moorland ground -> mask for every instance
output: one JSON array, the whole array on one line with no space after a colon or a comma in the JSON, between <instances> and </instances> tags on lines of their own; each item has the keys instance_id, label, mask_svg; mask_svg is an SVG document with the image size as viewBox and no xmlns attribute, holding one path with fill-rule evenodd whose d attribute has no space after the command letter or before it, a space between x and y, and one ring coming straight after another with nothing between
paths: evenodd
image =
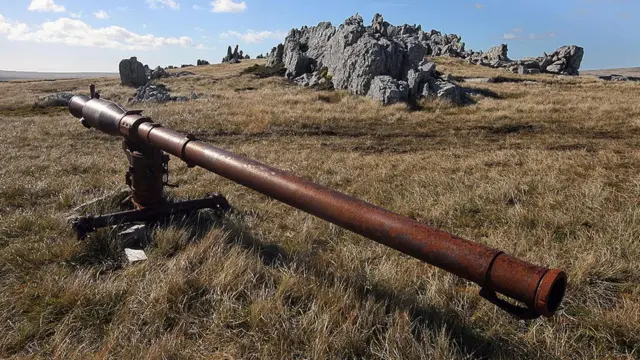
<instances>
[{"instance_id":1,"label":"moorland ground","mask_svg":"<svg viewBox=\"0 0 640 360\"><path fill-rule=\"evenodd\" d=\"M127 105L133 90L120 86L117 78L93 79L104 98L146 111L154 120L239 153L541 265L566 269L570 281L561 310L552 319L516 320L478 297L478 286L272 200L201 169L189 169L177 159L170 162L171 180L180 187L168 190L174 198L196 198L215 191L225 194L236 211L220 220L206 213L153 230L147 261L130 265L123 260L122 246L111 231L103 231L84 242L77 241L65 219L78 205L121 189L127 164L118 139L85 129L63 108L34 109L33 104L39 96L60 90L86 94L89 80L0 83L0 357L117 358L300 358L470 359L637 358L640 354L640 123L640 83L606 83L592 78L566 78L541 75L526 78L536 82L471 84L486 94L461 107L427 99L411 109L401 104L385 107L367 98L297 87L278 77L260 79L240 72L255 61L234 65L215 65L190 69L196 76L161 80L177 95L202 94L200 99L183 103ZM439 70L458 76L510 76L501 71L467 65L452 59L437 59ZM96 213L116 210L115 201L101 201L82 211Z\"/></svg>"}]
</instances>

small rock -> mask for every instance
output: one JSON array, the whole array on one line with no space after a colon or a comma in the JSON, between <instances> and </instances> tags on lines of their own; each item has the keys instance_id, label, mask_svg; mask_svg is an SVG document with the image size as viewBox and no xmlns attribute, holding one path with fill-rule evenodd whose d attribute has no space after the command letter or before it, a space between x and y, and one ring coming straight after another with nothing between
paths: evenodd
<instances>
[{"instance_id":1,"label":"small rock","mask_svg":"<svg viewBox=\"0 0 640 360\"><path fill-rule=\"evenodd\" d=\"M127 248L125 248L125 254L129 262L130 263L149 260L143 250L139 250Z\"/></svg>"},{"instance_id":2,"label":"small rock","mask_svg":"<svg viewBox=\"0 0 640 360\"><path fill-rule=\"evenodd\" d=\"M170 74L165 70L162 67L158 66L151 72L150 77L151 80L163 78L170 77Z\"/></svg>"}]
</instances>

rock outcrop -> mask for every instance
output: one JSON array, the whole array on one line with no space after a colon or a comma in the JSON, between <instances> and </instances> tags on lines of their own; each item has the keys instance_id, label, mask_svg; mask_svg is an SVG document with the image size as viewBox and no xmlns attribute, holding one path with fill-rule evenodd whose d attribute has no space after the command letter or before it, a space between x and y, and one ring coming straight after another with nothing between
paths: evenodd
<instances>
[{"instance_id":1,"label":"rock outcrop","mask_svg":"<svg viewBox=\"0 0 640 360\"><path fill-rule=\"evenodd\" d=\"M505 68L512 72L525 75L530 74L549 73L567 75L579 75L579 70L584 54L584 49L578 46L572 45L561 47L551 54L545 54L536 58L527 58L519 60L510 60L507 55L508 49L506 43L491 49L487 53L477 52L472 52L466 59L469 63L498 68Z\"/></svg>"},{"instance_id":2,"label":"rock outcrop","mask_svg":"<svg viewBox=\"0 0 640 360\"><path fill-rule=\"evenodd\" d=\"M374 16L371 26L365 26L362 17L357 14L348 19L337 28L328 22L320 22L317 26L291 30L284 43L273 49L269 55L267 64L271 66L282 63L286 69L285 77L302 84L310 83L320 69L326 68L330 79L335 88L347 90L354 94L365 95L388 104L400 101L414 100L425 95L446 97L454 101L459 101L459 91L439 91L440 88L454 89L458 86L454 84L438 78L434 64L425 61L425 57L433 54L452 56L459 56L465 49L458 36L444 35L436 31L424 32L419 25L404 25L396 27L386 22L379 13Z\"/></svg>"},{"instance_id":3,"label":"rock outcrop","mask_svg":"<svg viewBox=\"0 0 640 360\"><path fill-rule=\"evenodd\" d=\"M231 46L228 47L227 54L222 60L222 63L238 63L243 59L250 59L250 56L245 54L242 50L239 50L239 46L237 44L233 52Z\"/></svg>"},{"instance_id":4,"label":"rock outcrop","mask_svg":"<svg viewBox=\"0 0 640 360\"><path fill-rule=\"evenodd\" d=\"M467 61L474 64L496 68L501 67L511 62L507 55L508 50L508 46L506 44L502 44L489 49L486 53L480 52L473 52L467 56Z\"/></svg>"},{"instance_id":5,"label":"rock outcrop","mask_svg":"<svg viewBox=\"0 0 640 360\"><path fill-rule=\"evenodd\" d=\"M119 72L122 85L135 87L139 87L144 85L147 83L148 77L145 67L142 63L138 61L136 57L132 57L129 59L124 59L120 62L119 67Z\"/></svg>"},{"instance_id":6,"label":"rock outcrop","mask_svg":"<svg viewBox=\"0 0 640 360\"><path fill-rule=\"evenodd\" d=\"M209 61L203 60L198 59L197 62L196 66L201 66L210 65Z\"/></svg>"},{"instance_id":7,"label":"rock outcrop","mask_svg":"<svg viewBox=\"0 0 640 360\"><path fill-rule=\"evenodd\" d=\"M284 49L284 45L279 43L276 47L272 48L271 52L268 54L267 59L267 64L265 65L273 67L278 64L283 63Z\"/></svg>"}]
</instances>

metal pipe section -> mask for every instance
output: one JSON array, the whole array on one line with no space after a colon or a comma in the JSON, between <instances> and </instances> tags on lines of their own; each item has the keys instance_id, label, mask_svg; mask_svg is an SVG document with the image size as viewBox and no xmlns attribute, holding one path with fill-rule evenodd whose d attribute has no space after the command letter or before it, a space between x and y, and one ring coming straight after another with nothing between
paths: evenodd
<instances>
[{"instance_id":1,"label":"metal pipe section","mask_svg":"<svg viewBox=\"0 0 640 360\"><path fill-rule=\"evenodd\" d=\"M119 114L108 101L75 96L70 103L71 113L75 116L81 115L90 125L111 134L114 128L120 129L120 134L133 140L149 144L180 158L191 165L199 166L270 197L356 233L476 283L486 290L500 293L525 304L534 315L552 316L558 308L564 295L567 277L563 271L536 266L508 255L502 252L425 225L413 220L336 191L302 179L283 171L238 155L153 123L147 118L122 110Z\"/></svg>"}]
</instances>

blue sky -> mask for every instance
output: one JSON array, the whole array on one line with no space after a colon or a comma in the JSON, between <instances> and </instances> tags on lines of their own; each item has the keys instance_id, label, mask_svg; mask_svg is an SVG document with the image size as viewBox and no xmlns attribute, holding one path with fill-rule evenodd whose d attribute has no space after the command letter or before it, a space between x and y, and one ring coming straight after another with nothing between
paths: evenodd
<instances>
[{"instance_id":1,"label":"blue sky","mask_svg":"<svg viewBox=\"0 0 640 360\"><path fill-rule=\"evenodd\" d=\"M470 49L483 50L501 43L508 43L510 58L537 56L566 44L575 44L585 47L584 69L640 66L640 3L636 0L540 0L536 1L458 0L330 0L316 1L294 0L0 0L0 69L32 71L116 71L120 59L134 55L150 66L191 63L200 58L219 63L229 45L239 44L241 49L252 56L266 52L283 39L291 28L316 24L321 21L331 21L336 26L358 11L368 23L376 12L380 12L392 24L421 24L425 30L436 29L442 32L460 34Z\"/></svg>"}]
</instances>

